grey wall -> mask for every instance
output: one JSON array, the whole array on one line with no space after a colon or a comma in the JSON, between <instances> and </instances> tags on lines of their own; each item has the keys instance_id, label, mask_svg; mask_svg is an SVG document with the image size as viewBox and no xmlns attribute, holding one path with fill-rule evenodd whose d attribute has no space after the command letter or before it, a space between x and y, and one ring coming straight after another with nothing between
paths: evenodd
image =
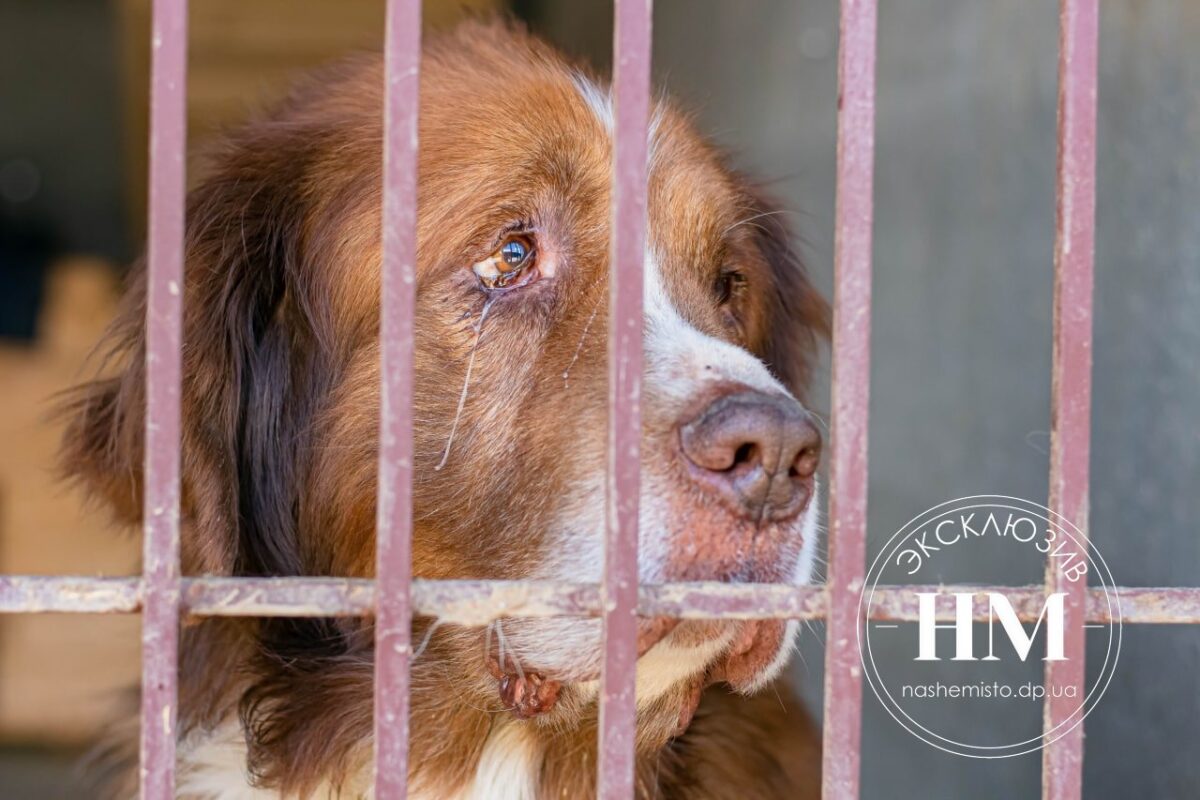
<instances>
[{"instance_id":1,"label":"grey wall","mask_svg":"<svg viewBox=\"0 0 1200 800\"><path fill-rule=\"evenodd\" d=\"M1013 494L1044 503L1047 491L1055 135L1057 3L923 0L880 4L869 543L871 556L910 517L943 500L978 493ZM1200 46L1200 6L1175 0L1104 0L1102 13L1091 533L1120 585L1200 585ZM701 127L737 152L739 163L773 183L790 208L820 286L831 287L834 194L837 4L831 0L658 0L655 21L655 63L660 80L697 112ZM1200 629L1128 626L1113 685L1086 724L1085 797L1196 797L1200 775ZM982 763L944 754L916 740L890 719L868 690L864 724L864 797L1037 797L1040 778L1038 755ZM519 5L541 31L576 52L607 63L611 28L608 2L540 2ZM805 641L795 675L819 712L823 651L818 630ZM1004 561L995 565L998 579L1027 583L1038 578Z\"/></svg>"},{"instance_id":2,"label":"grey wall","mask_svg":"<svg viewBox=\"0 0 1200 800\"><path fill-rule=\"evenodd\" d=\"M118 89L119 65L111 3L100 0L56 0L52 2L0 0L0 220L22 228L42 229L56 251L95 253L118 261L132 257L125 211L125 178L121 132L121 100Z\"/></svg>"}]
</instances>

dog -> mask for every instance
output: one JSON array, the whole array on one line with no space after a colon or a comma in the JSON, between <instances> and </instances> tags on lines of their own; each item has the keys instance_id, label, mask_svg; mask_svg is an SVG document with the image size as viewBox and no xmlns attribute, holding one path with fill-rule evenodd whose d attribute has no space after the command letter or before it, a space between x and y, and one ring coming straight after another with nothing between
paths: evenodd
<instances>
[{"instance_id":1,"label":"dog","mask_svg":"<svg viewBox=\"0 0 1200 800\"><path fill-rule=\"evenodd\" d=\"M511 21L475 20L426 40L421 64L418 246L415 329L413 570L421 578L600 580L605 502L606 350L613 105L607 85ZM188 196L182 398L182 567L187 575L373 577L379 383L383 62L363 55L313 75L269 112L227 133L207 153L205 169ZM821 437L802 401L829 312L793 252L776 207L666 99L654 102L649 128L639 580L807 583L818 538L817 477ZM185 620L180 661L179 796L189 798L371 796L373 639L371 619ZM510 619L476 630L417 618L412 675L410 790L416 798L583 798L595 792L600 623L594 618ZM815 798L820 750L807 715L778 678L794 647L796 621L639 621L637 790L643 797ZM141 520L146 274L138 268L106 343L111 370L76 389L66 405L65 468L127 524ZM116 794L131 792L137 775L126 759L116 773Z\"/></svg>"}]
</instances>

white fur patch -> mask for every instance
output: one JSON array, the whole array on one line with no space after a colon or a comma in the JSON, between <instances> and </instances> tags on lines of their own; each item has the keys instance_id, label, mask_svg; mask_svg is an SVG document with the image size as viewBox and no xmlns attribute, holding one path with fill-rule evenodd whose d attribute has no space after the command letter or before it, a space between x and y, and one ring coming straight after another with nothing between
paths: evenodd
<instances>
[{"instance_id":1,"label":"white fur patch","mask_svg":"<svg viewBox=\"0 0 1200 800\"><path fill-rule=\"evenodd\" d=\"M212 731L196 735L181 744L179 751L179 769L176 796L179 800L281 800L279 791L252 787L246 767L248 755L240 721L232 716ZM522 760L523 751L509 746L516 739L506 737L486 745L474 785L455 795L458 800L493 797L532 798L532 794L517 793L492 795L472 787L517 787L516 774L507 778L499 765L507 762L517 768L528 762ZM339 792L329 783L318 786L311 796L318 798L354 798L358 800L374 800L373 766L367 763L358 773L349 776ZM409 800L445 800L445 793L422 784L419 779L409 781L408 794ZM536 772L517 770L530 781Z\"/></svg>"},{"instance_id":2,"label":"white fur patch","mask_svg":"<svg viewBox=\"0 0 1200 800\"><path fill-rule=\"evenodd\" d=\"M644 273L644 310L646 321L645 351L647 392L659 392L666 402L685 403L710 384L721 382L735 382L765 393L790 396L789 392L768 370L761 360L745 349L699 331L685 320L668 295L657 259L652 252L647 254Z\"/></svg>"},{"instance_id":3,"label":"white fur patch","mask_svg":"<svg viewBox=\"0 0 1200 800\"><path fill-rule=\"evenodd\" d=\"M681 647L674 644L669 639L659 642L637 661L636 682L636 701L639 708L645 707L673 688L701 674L720 654L729 644L734 633L731 628L724 636L714 638L695 647Z\"/></svg>"},{"instance_id":4,"label":"white fur patch","mask_svg":"<svg viewBox=\"0 0 1200 800\"><path fill-rule=\"evenodd\" d=\"M816 546L820 536L820 479L814 475L813 488L813 496L801 519L802 533L802 545L800 554L794 566L790 582L794 585L807 585L811 583L814 570L814 563L817 551Z\"/></svg>"},{"instance_id":5,"label":"white fur patch","mask_svg":"<svg viewBox=\"0 0 1200 800\"><path fill-rule=\"evenodd\" d=\"M741 693L748 695L755 694L773 682L788 664L795 649L800 626L798 620L787 620L785 629L780 646L772 660L763 670L756 675L747 687Z\"/></svg>"},{"instance_id":6,"label":"white fur patch","mask_svg":"<svg viewBox=\"0 0 1200 800\"><path fill-rule=\"evenodd\" d=\"M609 89L600 87L589 76L575 71L572 78L578 92L585 103L607 133L611 136L615 126L615 117L612 93ZM667 112L667 105L663 102L653 102L647 128L648 158L648 169L653 172L658 150L659 133Z\"/></svg>"},{"instance_id":7,"label":"white fur patch","mask_svg":"<svg viewBox=\"0 0 1200 800\"><path fill-rule=\"evenodd\" d=\"M231 718L209 733L197 736L196 740L183 743L180 749L180 767L177 785L176 796L188 800L265 800L269 798L279 799L279 792L252 787L246 770L247 756L245 739L237 718Z\"/></svg>"},{"instance_id":8,"label":"white fur patch","mask_svg":"<svg viewBox=\"0 0 1200 800\"><path fill-rule=\"evenodd\" d=\"M575 72L573 76L573 80L580 95L594 115L600 122L607 132L611 133L614 127L614 115L611 94L597 86L593 80L583 73Z\"/></svg>"},{"instance_id":9,"label":"white fur patch","mask_svg":"<svg viewBox=\"0 0 1200 800\"><path fill-rule=\"evenodd\" d=\"M473 783L458 796L463 800L533 800L537 794L537 776L540 772L541 753L529 726L508 719L498 722L490 734L480 758Z\"/></svg>"}]
</instances>

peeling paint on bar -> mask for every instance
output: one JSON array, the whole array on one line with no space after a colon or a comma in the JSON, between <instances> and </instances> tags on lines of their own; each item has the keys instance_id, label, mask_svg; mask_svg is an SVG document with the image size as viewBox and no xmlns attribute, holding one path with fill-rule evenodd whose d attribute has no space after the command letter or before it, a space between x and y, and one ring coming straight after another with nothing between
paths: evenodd
<instances>
[{"instance_id":1,"label":"peeling paint on bar","mask_svg":"<svg viewBox=\"0 0 1200 800\"><path fill-rule=\"evenodd\" d=\"M1058 157L1056 187L1056 237L1054 253L1054 312L1049 507L1074 525L1087 541L1088 513L1092 342L1098 23L1098 0L1060 0L1058 127ZM1071 730L1045 747L1042 753L1042 791L1046 800L1079 800L1082 794L1083 725L1070 723L1080 712L1075 699L1063 693L1048 692L1043 711L1045 732L1066 724ZM1085 691L1085 627L1086 587L1065 579L1055 560L1047 564L1046 591L1065 591L1064 661L1046 661L1045 684L1074 685Z\"/></svg>"},{"instance_id":2,"label":"peeling paint on bar","mask_svg":"<svg viewBox=\"0 0 1200 800\"><path fill-rule=\"evenodd\" d=\"M0 576L0 613L140 613L142 606L142 581L138 578L103 578L48 576Z\"/></svg>"},{"instance_id":3,"label":"peeling paint on bar","mask_svg":"<svg viewBox=\"0 0 1200 800\"><path fill-rule=\"evenodd\" d=\"M381 368L376 561L378 588L375 611L374 796L379 800L399 800L407 795L411 634L411 569L413 441L412 399L417 235L417 200L419 77L421 41L421 0L388 0L385 27L385 62L381 311L380 343Z\"/></svg>"},{"instance_id":4,"label":"peeling paint on bar","mask_svg":"<svg viewBox=\"0 0 1200 800\"><path fill-rule=\"evenodd\" d=\"M174 797L177 694L177 673L180 602L180 399L184 266L187 28L187 0L154 0L152 18L149 179L148 266L146 325L146 396L143 519L143 563L142 684L139 775L140 797L144 800L169 800Z\"/></svg>"},{"instance_id":5,"label":"peeling paint on bar","mask_svg":"<svg viewBox=\"0 0 1200 800\"><path fill-rule=\"evenodd\" d=\"M601 611L601 592L599 586L548 582L505 581L501 582L435 582L417 581L414 587L414 606L418 613L462 625L483 626L505 617L598 616Z\"/></svg>"},{"instance_id":6,"label":"peeling paint on bar","mask_svg":"<svg viewBox=\"0 0 1200 800\"><path fill-rule=\"evenodd\" d=\"M838 65L837 185L835 205L833 359L828 561L829 608L827 617L822 795L827 800L859 797L862 686L857 637L865 561L867 482L867 442L869 402L876 35L877 0L842 0Z\"/></svg>"},{"instance_id":7,"label":"peeling paint on bar","mask_svg":"<svg viewBox=\"0 0 1200 800\"><path fill-rule=\"evenodd\" d=\"M307 578L272 579L206 578L185 581L184 600L187 613L197 616L367 616L375 613L376 592L374 582L367 579Z\"/></svg>"},{"instance_id":8,"label":"peeling paint on bar","mask_svg":"<svg viewBox=\"0 0 1200 800\"><path fill-rule=\"evenodd\" d=\"M782 618L791 619L824 619L827 607L825 586L808 586L802 587L766 584L729 584L714 582L699 582L642 586L639 592L639 613L644 617L665 616L686 619L704 619L708 618L745 619Z\"/></svg>"}]
</instances>

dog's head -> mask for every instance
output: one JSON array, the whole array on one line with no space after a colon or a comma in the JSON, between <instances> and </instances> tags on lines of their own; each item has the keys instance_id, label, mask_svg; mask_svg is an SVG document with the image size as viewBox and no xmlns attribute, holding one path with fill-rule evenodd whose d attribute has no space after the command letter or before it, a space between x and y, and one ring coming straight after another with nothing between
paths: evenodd
<instances>
[{"instance_id":1,"label":"dog's head","mask_svg":"<svg viewBox=\"0 0 1200 800\"><path fill-rule=\"evenodd\" d=\"M416 331L414 572L432 578L546 578L592 583L600 579L605 492L612 104L607 88L539 42L506 26L471 24L428 44L421 73L419 240ZM210 168L189 197L187 234L183 473L185 570L196 574L369 576L373 573L379 386L382 65L372 57L326 72L299 89L276 111L228 135L210 155ZM817 431L800 401L827 311L790 250L779 214L668 103L660 102L651 119L645 297L640 580L649 583L685 580L806 582L815 546ZM144 286L136 283L112 341L127 361L118 376L84 387L68 437L67 464L129 520L140 516ZM788 647L783 624L669 624L643 622L652 661L642 692L711 671L742 688L752 687L777 670ZM505 658L556 680L588 681L599 671L598 623L593 620L514 620L501 627Z\"/></svg>"}]
</instances>

